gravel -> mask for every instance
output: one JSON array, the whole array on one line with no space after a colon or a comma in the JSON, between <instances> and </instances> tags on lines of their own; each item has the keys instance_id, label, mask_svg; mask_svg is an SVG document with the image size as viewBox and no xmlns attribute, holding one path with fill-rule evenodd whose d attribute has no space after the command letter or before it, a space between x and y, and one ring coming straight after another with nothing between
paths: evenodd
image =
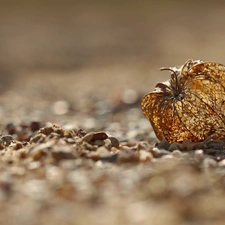
<instances>
[{"instance_id":1,"label":"gravel","mask_svg":"<svg viewBox=\"0 0 225 225\"><path fill-rule=\"evenodd\" d=\"M1 5L1 29L0 90L0 224L19 225L38 225L42 224L55 225L89 224L94 225L136 224L173 225L223 225L225 220L225 145L223 141L215 141L210 138L198 143L187 141L169 144L166 140L158 141L148 121L142 113L140 105L142 96L153 90L155 84L168 79L168 74L158 72L159 67L181 64L190 57L204 55L204 60L223 62L224 56L221 46L224 39L224 29L220 28L225 14L221 4L203 4L195 2L181 3L177 1L160 3L146 2L129 2L122 4L106 4L101 1L93 4L79 1L79 5L45 1L37 4L19 4L14 7ZM200 20L184 11L190 9ZM199 29L206 20L207 29Z\"/></svg>"},{"instance_id":2,"label":"gravel","mask_svg":"<svg viewBox=\"0 0 225 225\"><path fill-rule=\"evenodd\" d=\"M97 224L113 224L117 223L130 224L147 224L154 219L154 224L212 224L215 220L219 221L223 219L224 192L225 188L224 175L225 175L224 142L208 140L204 143L194 143L186 141L180 144L174 143L170 145L165 140L155 143L143 140L121 140L106 131L85 131L81 129L67 129L57 125L51 125L40 122L32 122L22 126L27 128L23 135L27 141L17 140L20 136L21 125L13 124L14 132L10 129L11 135L2 135L1 140L2 146L0 162L1 167L0 186L1 213L7 220L7 224L39 224L43 223L56 224L82 224L86 223Z\"/></svg>"}]
</instances>

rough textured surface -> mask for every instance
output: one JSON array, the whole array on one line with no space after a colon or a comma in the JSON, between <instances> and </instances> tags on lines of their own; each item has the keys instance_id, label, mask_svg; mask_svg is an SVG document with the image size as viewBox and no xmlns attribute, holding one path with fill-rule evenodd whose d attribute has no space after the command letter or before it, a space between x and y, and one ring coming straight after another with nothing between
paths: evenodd
<instances>
[{"instance_id":1,"label":"rough textured surface","mask_svg":"<svg viewBox=\"0 0 225 225\"><path fill-rule=\"evenodd\" d=\"M0 14L0 132L0 224L19 225L38 225L42 224L55 225L114 224L199 225L224 224L225 180L224 142L209 139L196 143L189 141L178 143L169 143L165 140L158 141L147 119L143 116L140 105L141 99L144 95L154 88L155 84L168 79L168 74L157 70L163 65L180 65L189 58L197 58L224 63L224 44L225 8L223 2L171 1L90 1L86 0L80 1L32 1L21 0L13 4L8 1L1 1Z\"/></svg>"}]
</instances>

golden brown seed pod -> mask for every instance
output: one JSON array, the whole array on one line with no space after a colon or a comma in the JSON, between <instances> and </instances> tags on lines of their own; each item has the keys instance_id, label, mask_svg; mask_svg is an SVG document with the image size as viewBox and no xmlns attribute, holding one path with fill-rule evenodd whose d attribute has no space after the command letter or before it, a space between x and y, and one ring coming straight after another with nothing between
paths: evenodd
<instances>
[{"instance_id":1,"label":"golden brown seed pod","mask_svg":"<svg viewBox=\"0 0 225 225\"><path fill-rule=\"evenodd\" d=\"M210 136L214 139L225 139L225 66L221 64L212 62L204 62L200 60L188 60L184 65L179 68L163 68L160 70L167 70L171 72L171 78L165 82L157 84L154 91L144 96L141 104L144 115L149 119L158 139L160 140L165 139L170 143L175 142L181 142L185 140L200 141L204 140Z\"/></svg>"}]
</instances>

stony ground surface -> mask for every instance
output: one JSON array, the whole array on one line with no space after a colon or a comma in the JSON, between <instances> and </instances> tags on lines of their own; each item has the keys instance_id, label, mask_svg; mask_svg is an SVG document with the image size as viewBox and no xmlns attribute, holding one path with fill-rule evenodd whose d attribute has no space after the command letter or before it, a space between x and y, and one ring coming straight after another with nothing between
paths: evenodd
<instances>
[{"instance_id":1,"label":"stony ground surface","mask_svg":"<svg viewBox=\"0 0 225 225\"><path fill-rule=\"evenodd\" d=\"M205 3L173 1L167 2L135 1L103 3L107 1L61 1L23 1L13 4L7 2L1 4L0 13L0 135L0 224L18 225L105 224L207 225L223 225L225 220L225 142L208 139L200 143L185 142L168 144L165 140L158 142L150 125L141 112L140 102L143 95L153 90L156 83L168 80L169 74L157 71L161 66L179 66L190 58L219 62L224 64L224 28L224 8L222 2Z\"/></svg>"}]
</instances>

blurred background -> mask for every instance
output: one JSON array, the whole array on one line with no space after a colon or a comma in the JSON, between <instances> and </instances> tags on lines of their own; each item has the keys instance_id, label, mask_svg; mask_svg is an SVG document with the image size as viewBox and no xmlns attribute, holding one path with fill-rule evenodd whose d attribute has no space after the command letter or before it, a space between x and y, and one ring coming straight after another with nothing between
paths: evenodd
<instances>
[{"instance_id":1,"label":"blurred background","mask_svg":"<svg viewBox=\"0 0 225 225\"><path fill-rule=\"evenodd\" d=\"M60 120L65 115L73 117L79 113L85 115L104 115L112 111L113 115L119 111L129 108L139 108L141 118L140 103L141 97L152 90L157 82L167 80L170 74L158 71L161 66L180 66L189 58L225 63L224 41L225 37L225 3L221 1L185 1L171 0L154 1L148 0L132 1L120 1L114 0L104 1L98 0L94 1L88 0L78 1L23 0L19 1L1 1L0 16L0 87L1 94L0 103L0 119L12 121L20 119L41 120L39 119L54 121L58 115Z\"/></svg>"}]
</instances>

